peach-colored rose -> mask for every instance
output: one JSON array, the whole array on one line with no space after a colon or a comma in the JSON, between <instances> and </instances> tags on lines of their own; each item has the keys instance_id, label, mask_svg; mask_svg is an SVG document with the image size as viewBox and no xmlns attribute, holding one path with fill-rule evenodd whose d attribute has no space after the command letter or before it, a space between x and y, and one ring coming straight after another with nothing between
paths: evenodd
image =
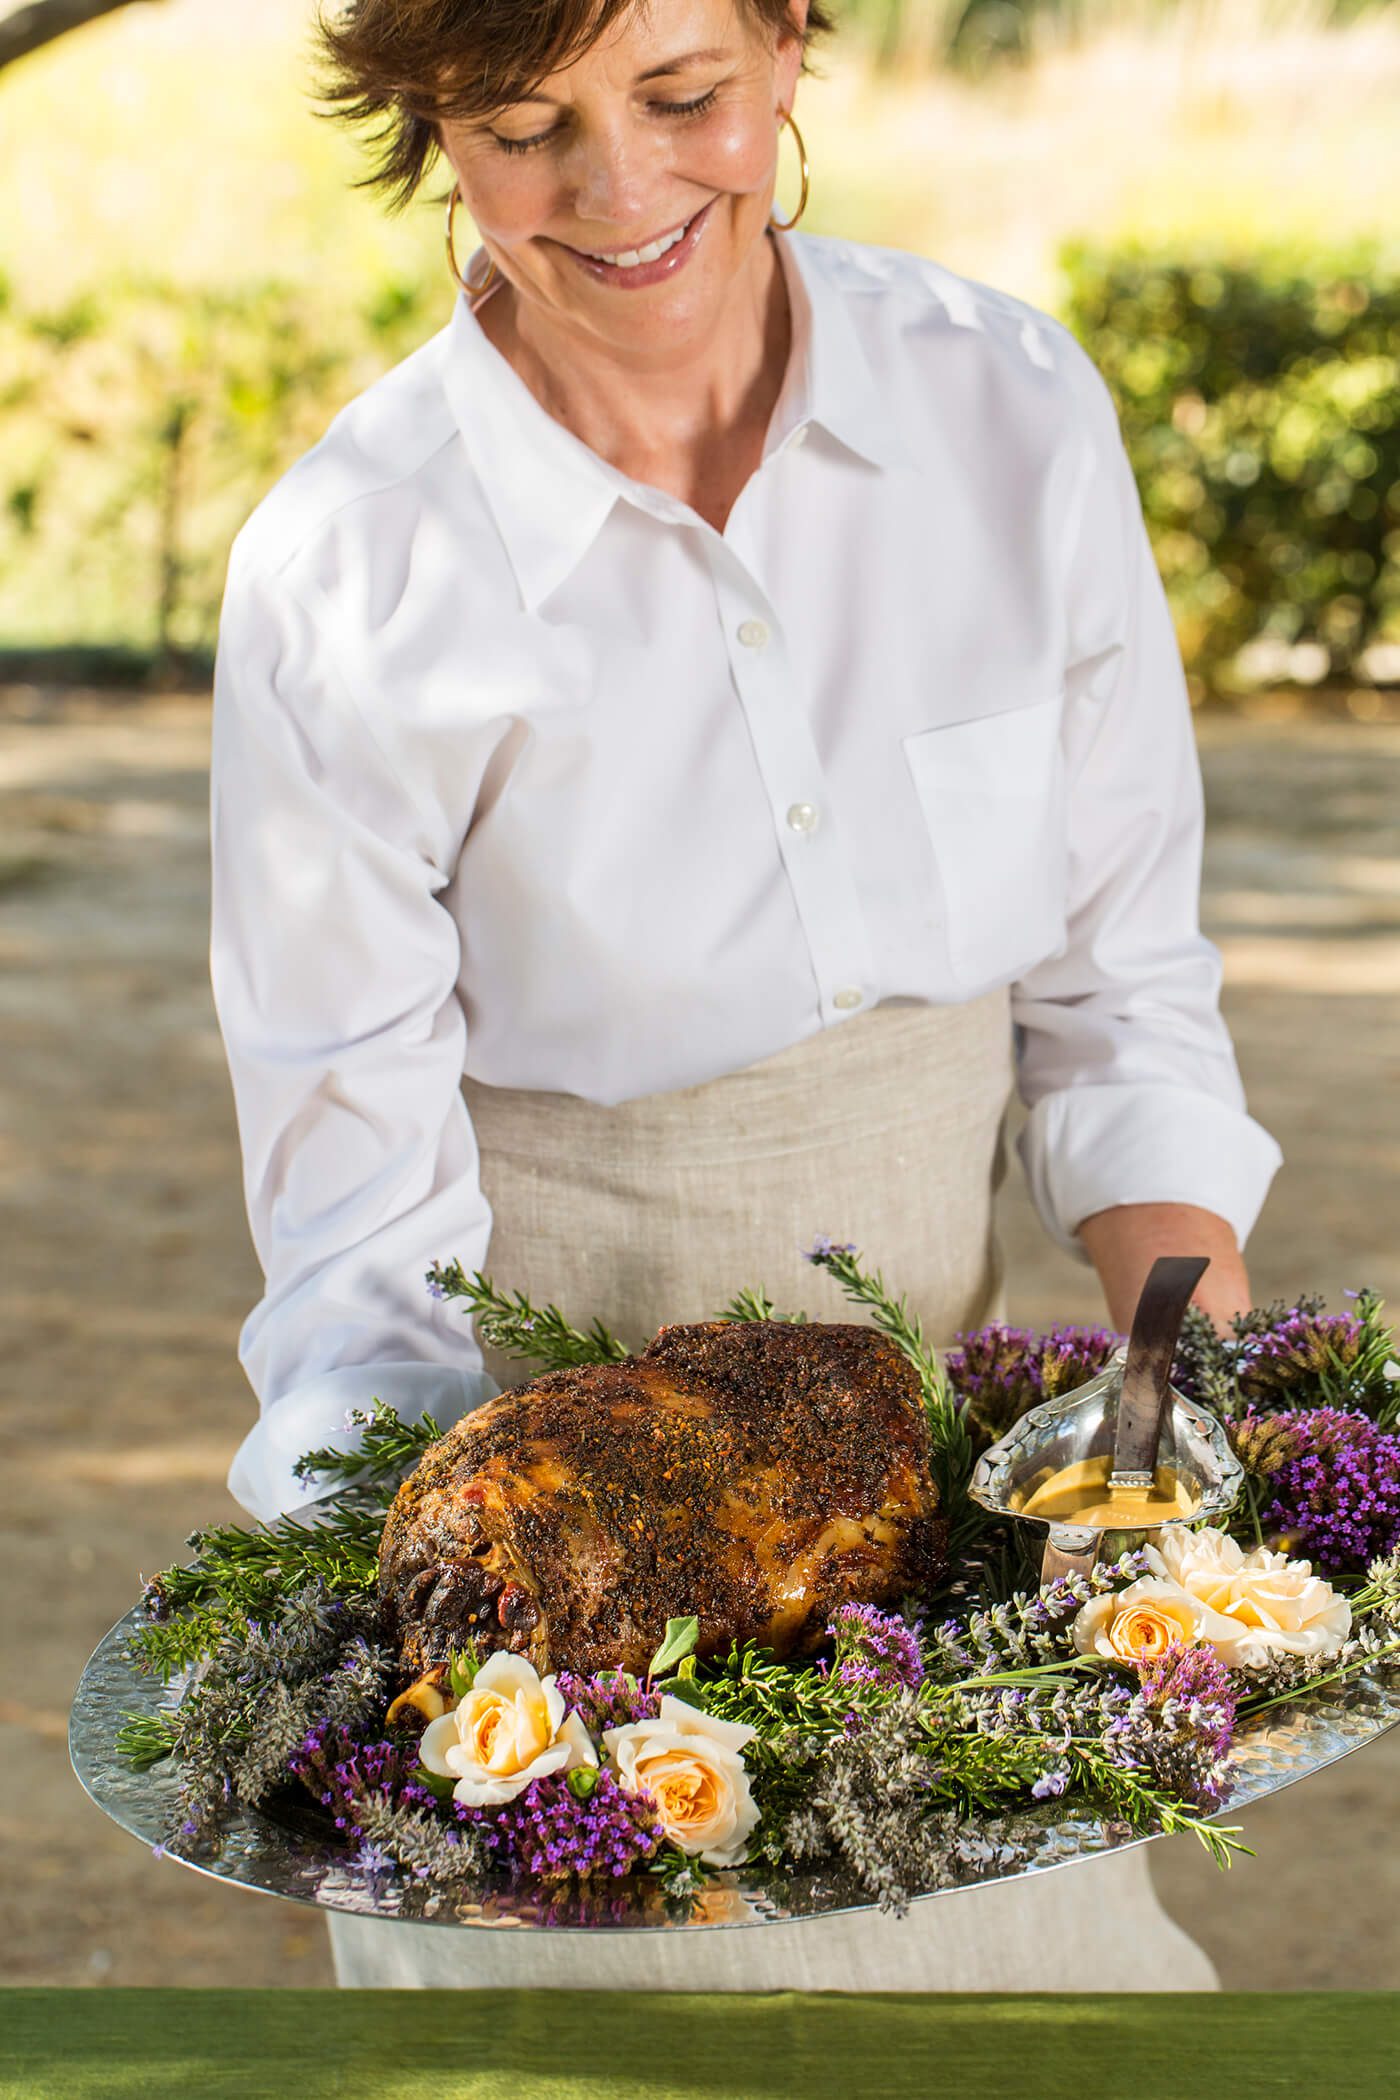
<instances>
[{"instance_id":1,"label":"peach-colored rose","mask_svg":"<svg viewBox=\"0 0 1400 2100\"><path fill-rule=\"evenodd\" d=\"M1079 1611L1071 1628L1076 1651L1131 1663L1158 1661L1172 1644L1195 1645L1203 1615L1199 1606L1178 1584L1148 1576L1134 1581L1121 1591L1091 1598Z\"/></svg>"},{"instance_id":2,"label":"peach-colored rose","mask_svg":"<svg viewBox=\"0 0 1400 2100\"><path fill-rule=\"evenodd\" d=\"M625 1792L650 1795L666 1836L684 1851L720 1868L738 1864L759 1818L740 1751L756 1732L749 1726L721 1721L667 1694L661 1698L659 1717L606 1730L602 1741L616 1767L618 1782Z\"/></svg>"},{"instance_id":3,"label":"peach-colored rose","mask_svg":"<svg viewBox=\"0 0 1400 2100\"><path fill-rule=\"evenodd\" d=\"M453 1798L468 1806L495 1806L510 1800L534 1779L598 1761L596 1750L580 1717L567 1709L552 1674L542 1679L527 1659L500 1650L490 1656L455 1709L430 1722L419 1741L419 1760L432 1772L457 1779Z\"/></svg>"},{"instance_id":4,"label":"peach-colored rose","mask_svg":"<svg viewBox=\"0 0 1400 2100\"><path fill-rule=\"evenodd\" d=\"M1147 1551L1149 1563L1160 1576L1178 1585L1203 1608L1203 1633L1229 1668L1262 1669L1275 1655L1286 1654L1322 1659L1338 1652L1351 1631L1350 1604L1312 1571L1311 1564L1259 1546L1247 1553L1223 1531L1209 1526L1196 1531L1171 1525Z\"/></svg>"}]
</instances>

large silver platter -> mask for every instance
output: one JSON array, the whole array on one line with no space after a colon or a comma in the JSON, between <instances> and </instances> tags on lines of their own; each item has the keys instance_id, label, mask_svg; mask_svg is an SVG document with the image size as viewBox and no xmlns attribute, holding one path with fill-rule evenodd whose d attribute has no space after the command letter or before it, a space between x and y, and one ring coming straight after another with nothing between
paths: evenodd
<instances>
[{"instance_id":1,"label":"large silver platter","mask_svg":"<svg viewBox=\"0 0 1400 2100\"><path fill-rule=\"evenodd\" d=\"M233 1818L217 1858L184 1858L174 1844L165 1846L164 1856L217 1879L322 1908L444 1925L552 1929L696 1929L760 1925L874 1907L860 1885L838 1873L811 1869L786 1875L764 1867L727 1872L692 1899L667 1898L641 1876L596 1894L567 1889L553 1894L526 1883L451 1893L359 1872L321 1836L308 1800L305 1813L291 1793L285 1811L241 1812ZM164 1687L137 1670L126 1653L129 1639L147 1620L139 1605L124 1616L97 1647L80 1680L70 1720L69 1745L75 1773L92 1800L121 1827L155 1847L168 1829L179 1779L167 1764L138 1774L114 1750L118 1729L128 1713L153 1714L179 1703L181 1682ZM1232 1755L1234 1783L1216 1821L1328 1766L1400 1723L1400 1669L1370 1674L1278 1707L1241 1728ZM1031 1841L1030 1855L1012 1864L992 1853L974 1879L982 1883L1056 1868L1147 1840L1123 1823L1047 1804L1017 1814L1016 1832Z\"/></svg>"}]
</instances>

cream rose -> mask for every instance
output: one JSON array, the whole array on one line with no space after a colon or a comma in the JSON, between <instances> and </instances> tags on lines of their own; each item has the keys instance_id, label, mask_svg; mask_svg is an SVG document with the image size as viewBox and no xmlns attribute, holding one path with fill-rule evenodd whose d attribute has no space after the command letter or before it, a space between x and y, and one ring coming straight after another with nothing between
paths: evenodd
<instances>
[{"instance_id":1,"label":"cream rose","mask_svg":"<svg viewBox=\"0 0 1400 2100\"><path fill-rule=\"evenodd\" d=\"M595 1747L579 1715L567 1709L552 1674L542 1680L529 1660L498 1650L479 1668L472 1686L455 1709L430 1722L419 1741L419 1760L432 1773L457 1779L453 1798L468 1806L495 1806L510 1800L533 1780L598 1761Z\"/></svg>"},{"instance_id":2,"label":"cream rose","mask_svg":"<svg viewBox=\"0 0 1400 2100\"><path fill-rule=\"evenodd\" d=\"M1133 1663L1158 1661L1172 1644L1196 1645L1203 1613L1199 1604L1176 1583L1147 1575L1135 1581L1121 1591L1091 1598L1077 1613L1071 1632L1077 1652Z\"/></svg>"},{"instance_id":3,"label":"cream rose","mask_svg":"<svg viewBox=\"0 0 1400 2100\"><path fill-rule=\"evenodd\" d=\"M602 1741L615 1765L619 1785L628 1793L650 1795L665 1834L684 1851L720 1868L738 1864L759 1818L740 1751L756 1732L749 1726L721 1721L669 1695L661 1697L659 1717L606 1730Z\"/></svg>"},{"instance_id":4,"label":"cream rose","mask_svg":"<svg viewBox=\"0 0 1400 2100\"><path fill-rule=\"evenodd\" d=\"M1312 1572L1311 1564L1259 1546L1247 1553L1223 1531L1209 1526L1197 1531L1168 1526L1146 1551L1153 1570L1182 1589L1203 1607L1202 1637L1208 1639L1228 1668L1262 1669L1274 1655L1287 1654L1319 1659L1338 1653L1351 1631L1350 1603Z\"/></svg>"}]
</instances>

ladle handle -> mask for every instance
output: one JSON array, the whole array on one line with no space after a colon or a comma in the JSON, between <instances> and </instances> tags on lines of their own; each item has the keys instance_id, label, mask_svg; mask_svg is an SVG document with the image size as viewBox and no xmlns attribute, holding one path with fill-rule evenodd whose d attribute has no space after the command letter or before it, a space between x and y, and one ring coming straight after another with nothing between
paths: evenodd
<instances>
[{"instance_id":1,"label":"ladle handle","mask_svg":"<svg viewBox=\"0 0 1400 2100\"><path fill-rule=\"evenodd\" d=\"M1162 1256L1155 1261L1143 1287L1133 1319L1118 1408L1114 1450L1113 1479L1145 1474L1149 1482L1155 1474L1162 1422L1166 1407L1171 1367L1184 1315L1193 1291L1209 1264L1208 1257Z\"/></svg>"}]
</instances>

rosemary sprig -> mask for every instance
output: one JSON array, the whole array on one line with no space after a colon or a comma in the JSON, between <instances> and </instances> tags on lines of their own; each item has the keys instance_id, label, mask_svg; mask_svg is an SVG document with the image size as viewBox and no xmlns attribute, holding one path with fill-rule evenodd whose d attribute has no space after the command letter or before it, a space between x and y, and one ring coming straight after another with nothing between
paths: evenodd
<instances>
[{"instance_id":1,"label":"rosemary sprig","mask_svg":"<svg viewBox=\"0 0 1400 2100\"><path fill-rule=\"evenodd\" d=\"M819 1238L805 1258L834 1277L849 1300L870 1309L873 1325L899 1348L918 1373L931 1442L931 1468L950 1527L949 1550L956 1556L980 1533L986 1520L983 1512L968 1499L967 1486L975 1462L972 1441L962 1413L937 1354L903 1296L895 1300L879 1271L866 1273L855 1247Z\"/></svg>"},{"instance_id":2,"label":"rosemary sprig","mask_svg":"<svg viewBox=\"0 0 1400 2100\"><path fill-rule=\"evenodd\" d=\"M221 1598L180 1611L166 1620L145 1626L131 1636L127 1652L142 1674L158 1676L163 1683L209 1656L224 1637L246 1629L248 1617ZM269 1592L263 1607L272 1600Z\"/></svg>"},{"instance_id":3,"label":"rosemary sprig","mask_svg":"<svg viewBox=\"0 0 1400 2100\"><path fill-rule=\"evenodd\" d=\"M139 1668L168 1682L173 1675L210 1655L223 1638L239 1636L251 1624L275 1616L282 1602L310 1583L320 1583L330 1595L356 1599L374 1591L378 1578L378 1548L386 1506L385 1496L350 1488L323 1522L309 1524L287 1514L269 1526L220 1526L190 1534L188 1543L198 1557L192 1566L175 1565L159 1573L146 1586L144 1602L153 1622L133 1634L127 1649Z\"/></svg>"},{"instance_id":4,"label":"rosemary sprig","mask_svg":"<svg viewBox=\"0 0 1400 2100\"><path fill-rule=\"evenodd\" d=\"M178 1726L174 1715L161 1714L147 1715L129 1712L124 1717L115 1740L116 1751L138 1771L147 1771L174 1753L177 1744Z\"/></svg>"},{"instance_id":5,"label":"rosemary sprig","mask_svg":"<svg viewBox=\"0 0 1400 2100\"><path fill-rule=\"evenodd\" d=\"M305 1454L292 1466L295 1477L304 1482L317 1475L344 1482L389 1481L395 1488L443 1433L441 1425L425 1412L417 1423L404 1422L389 1404L376 1398L370 1410L353 1409L346 1420L358 1427L360 1438L358 1448L346 1452L326 1446Z\"/></svg>"},{"instance_id":6,"label":"rosemary sprig","mask_svg":"<svg viewBox=\"0 0 1400 2100\"><path fill-rule=\"evenodd\" d=\"M1166 1834L1189 1833L1197 1837L1219 1868L1228 1868L1235 1853L1253 1856L1253 1848L1243 1842L1239 1825L1219 1825L1140 1774L1115 1763L1100 1744L1074 1739L1067 1747L1066 1756L1077 1765L1087 1791L1108 1801L1136 1829L1156 1827Z\"/></svg>"},{"instance_id":7,"label":"rosemary sprig","mask_svg":"<svg viewBox=\"0 0 1400 2100\"><path fill-rule=\"evenodd\" d=\"M1396 1332L1383 1318L1384 1302L1373 1288L1365 1287L1357 1293L1356 1314L1362 1329L1358 1355L1349 1372L1349 1398L1338 1404L1368 1405L1379 1427L1390 1432L1400 1424L1400 1374L1391 1368L1400 1352Z\"/></svg>"},{"instance_id":8,"label":"rosemary sprig","mask_svg":"<svg viewBox=\"0 0 1400 2100\"><path fill-rule=\"evenodd\" d=\"M790 1324L808 1324L808 1315L802 1311L787 1315L779 1314L761 1285L741 1289L718 1317L723 1320L737 1323L780 1320Z\"/></svg>"},{"instance_id":9,"label":"rosemary sprig","mask_svg":"<svg viewBox=\"0 0 1400 2100\"><path fill-rule=\"evenodd\" d=\"M701 1664L695 1678L707 1711L719 1718L769 1730L788 1728L817 1732L841 1728L845 1716L859 1704L857 1691L809 1667L796 1667L776 1661L769 1652L752 1641L733 1643L724 1658Z\"/></svg>"},{"instance_id":10,"label":"rosemary sprig","mask_svg":"<svg viewBox=\"0 0 1400 2100\"><path fill-rule=\"evenodd\" d=\"M629 1349L596 1318L585 1331L573 1327L555 1306L536 1307L522 1291L509 1294L496 1289L490 1278L475 1270L469 1279L458 1262L434 1263L427 1273L428 1289L440 1299L463 1299L470 1309L478 1341L502 1353L554 1369L627 1359Z\"/></svg>"}]
</instances>

